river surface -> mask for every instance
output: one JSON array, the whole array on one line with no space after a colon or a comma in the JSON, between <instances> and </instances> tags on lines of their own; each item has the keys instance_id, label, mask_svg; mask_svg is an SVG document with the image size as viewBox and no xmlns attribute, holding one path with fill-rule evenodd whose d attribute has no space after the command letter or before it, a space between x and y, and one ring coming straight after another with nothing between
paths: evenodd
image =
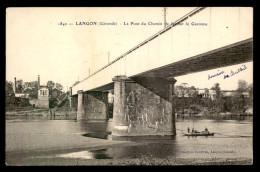
<instances>
[{"instance_id":1,"label":"river surface","mask_svg":"<svg viewBox=\"0 0 260 172\"><path fill-rule=\"evenodd\" d=\"M159 158L166 158L170 157L179 158L203 158L207 159L212 158L242 158L253 159L253 121L252 117L238 119L208 119L204 118L196 119L191 119L177 118L176 123L177 135L170 137L161 136L155 137L132 137L114 138L110 135L113 123L112 120L105 122L81 122L73 120L54 120L32 119L6 119L6 163L15 165L17 160L18 165L23 165L23 162L18 163L20 159L16 157L29 156L31 160L39 156L39 153L27 153L37 150L44 150L47 154L41 154L41 157L57 157L67 159L109 159L136 158L142 155L150 155ZM85 138L97 138L101 141L104 140L131 141L139 144L132 146L120 146L105 148L107 147L95 149L83 148L79 144L80 150L72 149L65 151L52 151L53 149L57 150L58 148L62 149L65 147L77 147L77 141ZM186 132L188 127L190 128L194 127L196 130L201 131L207 127L210 132L214 132L215 136L202 137L197 137L183 136L181 132ZM85 145L91 144L91 142L84 142Z\"/></svg>"}]
</instances>

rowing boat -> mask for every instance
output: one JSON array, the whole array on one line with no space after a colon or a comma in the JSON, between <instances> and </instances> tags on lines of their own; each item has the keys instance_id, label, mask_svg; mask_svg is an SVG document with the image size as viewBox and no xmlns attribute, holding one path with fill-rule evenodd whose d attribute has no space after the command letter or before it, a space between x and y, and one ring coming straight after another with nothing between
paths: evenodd
<instances>
[{"instance_id":1,"label":"rowing boat","mask_svg":"<svg viewBox=\"0 0 260 172\"><path fill-rule=\"evenodd\" d=\"M184 136L214 136L214 133L211 133L207 132L209 133L205 132L199 132L197 133L183 133Z\"/></svg>"}]
</instances>

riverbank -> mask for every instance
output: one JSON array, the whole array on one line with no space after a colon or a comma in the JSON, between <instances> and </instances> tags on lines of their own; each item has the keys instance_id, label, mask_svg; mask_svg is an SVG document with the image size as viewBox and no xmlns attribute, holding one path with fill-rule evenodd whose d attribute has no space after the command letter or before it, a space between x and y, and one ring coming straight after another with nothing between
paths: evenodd
<instances>
[{"instance_id":1,"label":"riverbank","mask_svg":"<svg viewBox=\"0 0 260 172\"><path fill-rule=\"evenodd\" d=\"M75 109L63 108L54 108L50 109L42 108L37 108L25 107L21 108L19 107L15 107L17 108L12 108L6 109L6 113L5 114L7 119L14 118L26 118L30 119L34 118L45 119L55 119L60 120L65 119L72 120L76 119L76 116L77 112Z\"/></svg>"}]
</instances>

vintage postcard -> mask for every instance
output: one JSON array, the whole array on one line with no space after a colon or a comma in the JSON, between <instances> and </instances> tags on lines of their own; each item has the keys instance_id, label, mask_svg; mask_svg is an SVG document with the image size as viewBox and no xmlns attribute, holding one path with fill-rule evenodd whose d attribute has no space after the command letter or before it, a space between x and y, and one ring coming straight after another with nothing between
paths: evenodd
<instances>
[{"instance_id":1,"label":"vintage postcard","mask_svg":"<svg viewBox=\"0 0 260 172\"><path fill-rule=\"evenodd\" d=\"M6 44L5 131L5 165L10 166L114 166L136 165L140 166L149 165L171 166L184 165L253 165L253 7L247 7L58 7L6 7Z\"/></svg>"}]
</instances>

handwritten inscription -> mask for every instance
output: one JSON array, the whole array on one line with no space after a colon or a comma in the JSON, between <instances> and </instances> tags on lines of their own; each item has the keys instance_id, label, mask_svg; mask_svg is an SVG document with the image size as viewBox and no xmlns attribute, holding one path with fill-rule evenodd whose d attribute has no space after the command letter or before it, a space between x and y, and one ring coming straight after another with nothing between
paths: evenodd
<instances>
[{"instance_id":1,"label":"handwritten inscription","mask_svg":"<svg viewBox=\"0 0 260 172\"><path fill-rule=\"evenodd\" d=\"M241 65L243 66L234 71L232 70L231 69L230 74L228 74L224 75L224 79L231 77L247 69L248 68L244 65Z\"/></svg>"},{"instance_id":2,"label":"handwritten inscription","mask_svg":"<svg viewBox=\"0 0 260 172\"><path fill-rule=\"evenodd\" d=\"M232 70L227 74L226 75L224 71L220 71L220 72L218 71L217 73L213 74L212 75L208 74L208 80L212 79L219 76L223 76L223 79L225 79L233 76L238 74L238 73L242 72L247 69L246 65L242 65L242 66L235 70Z\"/></svg>"},{"instance_id":3,"label":"handwritten inscription","mask_svg":"<svg viewBox=\"0 0 260 172\"><path fill-rule=\"evenodd\" d=\"M225 73L223 72L225 71L222 71L215 74L211 75L208 74L208 79L209 81L212 77L213 78L217 76L219 76Z\"/></svg>"}]
</instances>

